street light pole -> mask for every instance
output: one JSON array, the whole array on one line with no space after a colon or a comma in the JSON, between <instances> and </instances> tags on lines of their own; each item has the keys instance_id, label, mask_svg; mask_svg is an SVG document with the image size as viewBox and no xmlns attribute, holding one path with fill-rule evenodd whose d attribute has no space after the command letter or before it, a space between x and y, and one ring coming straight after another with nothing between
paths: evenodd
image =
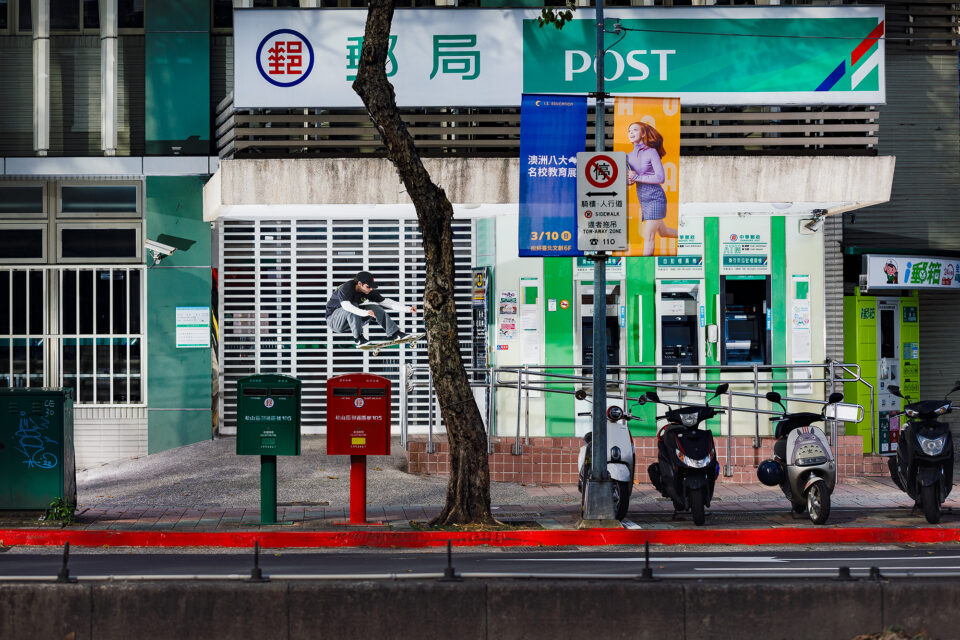
<instances>
[{"instance_id":1,"label":"street light pole","mask_svg":"<svg viewBox=\"0 0 960 640\"><path fill-rule=\"evenodd\" d=\"M606 311L606 293L605 270L607 257L605 252L600 251L590 256L594 261L593 328L593 355L591 471L584 488L584 503L582 517L585 523L614 520L615 516L613 504L612 485L607 468L606 386L607 364ZM596 0L596 69L597 81L595 123L595 151L604 151L605 143L604 40L605 30L603 10L603 0Z\"/></svg>"}]
</instances>

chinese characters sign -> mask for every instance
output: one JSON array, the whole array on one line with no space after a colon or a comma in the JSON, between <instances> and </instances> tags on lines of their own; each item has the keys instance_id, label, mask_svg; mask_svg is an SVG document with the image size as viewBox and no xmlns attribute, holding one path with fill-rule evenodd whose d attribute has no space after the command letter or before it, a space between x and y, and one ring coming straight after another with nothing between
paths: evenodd
<instances>
[{"instance_id":1,"label":"chinese characters sign","mask_svg":"<svg viewBox=\"0 0 960 640\"><path fill-rule=\"evenodd\" d=\"M885 102L884 9L877 6L775 7L610 8L606 16L627 28L620 42L606 54L607 92L649 96L670 95L689 105L750 104L876 104ZM537 26L538 9L459 9L455 11L410 8L394 12L387 69L401 106L515 106L523 93L583 95L594 90L595 21L578 16L561 31ZM234 12L234 68L235 106L242 108L275 107L362 107L351 86L358 67L367 11L363 9L273 11L242 8Z\"/></svg>"},{"instance_id":2,"label":"chinese characters sign","mask_svg":"<svg viewBox=\"0 0 960 640\"><path fill-rule=\"evenodd\" d=\"M576 245L577 237L577 153L583 150L586 136L586 97L523 96L521 112L519 223L519 256L582 256Z\"/></svg>"},{"instance_id":3,"label":"chinese characters sign","mask_svg":"<svg viewBox=\"0 0 960 640\"><path fill-rule=\"evenodd\" d=\"M957 277L960 273L960 259L894 255L887 256L879 255L865 255L864 259L869 289L960 289Z\"/></svg>"},{"instance_id":4,"label":"chinese characters sign","mask_svg":"<svg viewBox=\"0 0 960 640\"><path fill-rule=\"evenodd\" d=\"M626 206L627 175L625 154L621 152L605 152L581 152L577 154L578 175L577 184L578 248L583 251L599 251L622 250L627 249Z\"/></svg>"},{"instance_id":5,"label":"chinese characters sign","mask_svg":"<svg viewBox=\"0 0 960 640\"><path fill-rule=\"evenodd\" d=\"M736 275L743 274L762 275L770 273L770 218L753 216L742 217L736 216L721 216L719 220L719 235L721 260L720 275Z\"/></svg>"},{"instance_id":6,"label":"chinese characters sign","mask_svg":"<svg viewBox=\"0 0 960 640\"><path fill-rule=\"evenodd\" d=\"M677 256L661 256L656 258L656 278L676 278L689 277L704 278L704 223L703 218L685 215L681 221L678 229L677 248Z\"/></svg>"},{"instance_id":7,"label":"chinese characters sign","mask_svg":"<svg viewBox=\"0 0 960 640\"><path fill-rule=\"evenodd\" d=\"M397 10L394 15L385 73L394 85L399 105L436 106L469 105L516 105L520 101L522 76L520 72L522 17L521 12L468 10L448 11ZM234 12L235 36L234 63L235 82L235 106L245 108L270 107L351 107L363 105L351 86L358 72L367 10L277 11L252 9Z\"/></svg>"},{"instance_id":8,"label":"chinese characters sign","mask_svg":"<svg viewBox=\"0 0 960 640\"><path fill-rule=\"evenodd\" d=\"M313 66L314 58L313 48L308 40L299 32L289 29L278 29L266 35L260 42L257 52L257 68L263 78L271 84L280 87L291 87L300 83L309 76Z\"/></svg>"}]
</instances>

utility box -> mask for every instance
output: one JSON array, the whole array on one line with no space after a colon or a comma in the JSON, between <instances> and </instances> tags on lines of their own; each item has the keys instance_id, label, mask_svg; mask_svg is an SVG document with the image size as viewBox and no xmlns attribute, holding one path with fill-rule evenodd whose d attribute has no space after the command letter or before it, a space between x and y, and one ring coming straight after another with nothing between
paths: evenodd
<instances>
[{"instance_id":1,"label":"utility box","mask_svg":"<svg viewBox=\"0 0 960 640\"><path fill-rule=\"evenodd\" d=\"M354 373L327 379L327 454L359 456L372 455L390 455L391 403L391 381L385 377L362 373Z\"/></svg>"},{"instance_id":2,"label":"utility box","mask_svg":"<svg viewBox=\"0 0 960 640\"><path fill-rule=\"evenodd\" d=\"M49 388L0 388L0 509L21 510L49 509L51 502L59 498L72 505L76 505L76 475L73 433L73 398L71 389Z\"/></svg>"},{"instance_id":3,"label":"utility box","mask_svg":"<svg viewBox=\"0 0 960 640\"><path fill-rule=\"evenodd\" d=\"M301 381L295 378L272 374L260 374L241 378L237 384L237 436L236 453L240 455L301 455Z\"/></svg>"}]
</instances>

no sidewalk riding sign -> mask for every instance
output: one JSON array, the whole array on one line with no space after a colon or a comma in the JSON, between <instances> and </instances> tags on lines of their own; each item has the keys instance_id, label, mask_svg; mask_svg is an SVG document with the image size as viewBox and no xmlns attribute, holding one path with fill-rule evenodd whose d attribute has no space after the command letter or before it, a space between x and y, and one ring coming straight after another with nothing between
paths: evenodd
<instances>
[{"instance_id":1,"label":"no sidewalk riding sign","mask_svg":"<svg viewBox=\"0 0 960 640\"><path fill-rule=\"evenodd\" d=\"M582 251L610 251L627 249L627 207L626 154L622 152L579 152L577 156L577 203L578 249Z\"/></svg>"}]
</instances>

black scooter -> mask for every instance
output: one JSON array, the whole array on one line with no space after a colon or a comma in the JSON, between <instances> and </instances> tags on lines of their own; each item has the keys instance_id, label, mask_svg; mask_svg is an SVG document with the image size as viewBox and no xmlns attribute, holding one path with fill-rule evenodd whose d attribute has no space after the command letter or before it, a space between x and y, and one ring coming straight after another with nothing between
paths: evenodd
<instances>
[{"instance_id":1,"label":"black scooter","mask_svg":"<svg viewBox=\"0 0 960 640\"><path fill-rule=\"evenodd\" d=\"M688 405L669 410L657 419L666 418L667 424L659 430L657 439L658 461L648 466L648 474L653 485L662 495L671 499L676 512L691 511L695 525L703 525L705 521L705 508L710 505L719 471L713 436L709 430L700 430L697 425L725 411L709 406L710 400L727 393L728 384L720 384L705 405ZM665 404L655 392L648 392L644 395L648 401Z\"/></svg>"},{"instance_id":2,"label":"black scooter","mask_svg":"<svg viewBox=\"0 0 960 640\"><path fill-rule=\"evenodd\" d=\"M938 523L941 516L941 506L951 491L954 460L954 450L949 424L941 422L937 418L951 411L952 403L949 399L911 402L908 397L902 395L898 386L888 386L888 390L894 395L908 401L902 413L908 417L908 424L902 429L896 455L887 460L892 479L899 488L907 493L923 511L925 517L930 524ZM960 390L960 380L947 395Z\"/></svg>"}]
</instances>

